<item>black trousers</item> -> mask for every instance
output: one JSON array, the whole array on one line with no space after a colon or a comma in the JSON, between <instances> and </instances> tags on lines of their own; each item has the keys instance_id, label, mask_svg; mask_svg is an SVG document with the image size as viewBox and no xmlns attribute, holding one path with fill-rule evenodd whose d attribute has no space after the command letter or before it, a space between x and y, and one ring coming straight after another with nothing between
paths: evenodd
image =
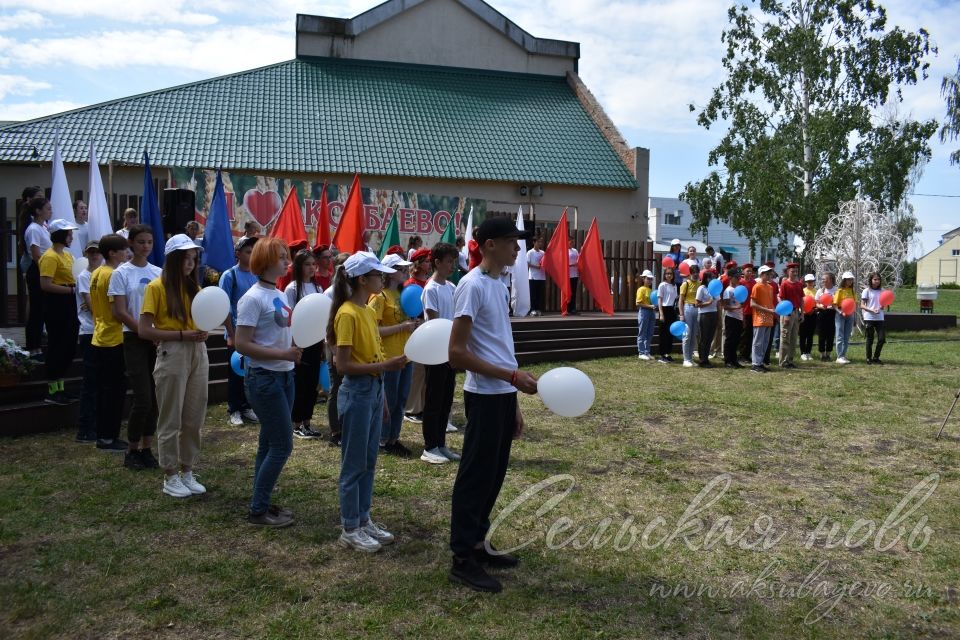
<instances>
[{"instance_id":1,"label":"black trousers","mask_svg":"<svg viewBox=\"0 0 960 640\"><path fill-rule=\"evenodd\" d=\"M817 324L817 319L818 313L815 311L809 314L804 314L799 329L799 344L801 354L811 354L812 352L814 335Z\"/></svg>"},{"instance_id":2,"label":"black trousers","mask_svg":"<svg viewBox=\"0 0 960 640\"><path fill-rule=\"evenodd\" d=\"M663 313L658 325L659 353L660 357L665 357L671 354L673 347L673 336L670 332L670 326L676 321L678 316L676 307L672 306L664 306Z\"/></svg>"},{"instance_id":3,"label":"black trousers","mask_svg":"<svg viewBox=\"0 0 960 640\"><path fill-rule=\"evenodd\" d=\"M343 378L338 372L333 357L328 358L329 365L330 383L331 387L327 402L327 413L332 437L339 438L341 434L342 430L338 412L338 394Z\"/></svg>"},{"instance_id":4,"label":"black trousers","mask_svg":"<svg viewBox=\"0 0 960 640\"><path fill-rule=\"evenodd\" d=\"M125 393L125 372L123 344L112 347L104 347L92 346L97 372L97 409L96 430L98 439L111 440L119 437Z\"/></svg>"},{"instance_id":5,"label":"black trousers","mask_svg":"<svg viewBox=\"0 0 960 640\"><path fill-rule=\"evenodd\" d=\"M833 351L835 336L835 320L836 310L832 309L824 309L819 311L817 331L818 335L818 346L820 354L827 354Z\"/></svg>"},{"instance_id":6,"label":"black trousers","mask_svg":"<svg viewBox=\"0 0 960 640\"><path fill-rule=\"evenodd\" d=\"M728 312L724 317L724 340L723 351L725 364L738 364L737 353L743 331L743 322L741 319L732 317Z\"/></svg>"},{"instance_id":7,"label":"black trousers","mask_svg":"<svg viewBox=\"0 0 960 640\"><path fill-rule=\"evenodd\" d=\"M31 351L41 349L42 345L42 337L44 322L44 294L40 286L40 277L38 264L34 260L25 274L25 279L28 291L29 301L28 318L25 331L26 348Z\"/></svg>"},{"instance_id":8,"label":"black trousers","mask_svg":"<svg viewBox=\"0 0 960 640\"><path fill-rule=\"evenodd\" d=\"M865 321L866 335L866 355L868 361L875 359L879 360L882 349L885 343L885 323L882 321ZM873 349L875 336L876 338L876 345L875 352Z\"/></svg>"},{"instance_id":9,"label":"black trousers","mask_svg":"<svg viewBox=\"0 0 960 640\"><path fill-rule=\"evenodd\" d=\"M228 367L227 375L228 377L228 413L233 413L251 408L245 397L244 378L238 375L234 372L232 367ZM234 347L227 346L227 351L228 363L235 351Z\"/></svg>"},{"instance_id":10,"label":"black trousers","mask_svg":"<svg viewBox=\"0 0 960 640\"><path fill-rule=\"evenodd\" d=\"M310 421L318 396L319 374L324 357L325 342L321 342L303 350L301 361L296 367L294 373L294 385L295 389L294 400L291 410L291 421L296 422Z\"/></svg>"},{"instance_id":11,"label":"black trousers","mask_svg":"<svg viewBox=\"0 0 960 640\"><path fill-rule=\"evenodd\" d=\"M98 390L95 358L91 344L92 334L79 335L79 340L83 361L83 374L78 423L78 435L96 434L97 398Z\"/></svg>"},{"instance_id":12,"label":"black trousers","mask_svg":"<svg viewBox=\"0 0 960 640\"><path fill-rule=\"evenodd\" d=\"M740 360L751 362L752 358L753 326L752 314L744 314L744 319L742 325L742 332L738 351Z\"/></svg>"},{"instance_id":13,"label":"black trousers","mask_svg":"<svg viewBox=\"0 0 960 640\"><path fill-rule=\"evenodd\" d=\"M579 278L570 278L570 299L567 308L567 313L573 313L577 311L576 306L577 290Z\"/></svg>"},{"instance_id":14,"label":"black trousers","mask_svg":"<svg viewBox=\"0 0 960 640\"><path fill-rule=\"evenodd\" d=\"M137 443L142 437L155 435L157 426L158 410L153 372L156 362L156 346L150 341L143 339L131 332L125 332L123 347L124 365L129 385L133 392L130 414L128 420L128 437L131 443Z\"/></svg>"},{"instance_id":15,"label":"black trousers","mask_svg":"<svg viewBox=\"0 0 960 640\"><path fill-rule=\"evenodd\" d=\"M546 280L529 280L531 307L531 311L537 311L542 313L544 309L545 290Z\"/></svg>"},{"instance_id":16,"label":"black trousers","mask_svg":"<svg viewBox=\"0 0 960 640\"><path fill-rule=\"evenodd\" d=\"M453 401L456 379L454 370L446 363L425 366L425 399L423 415L422 428L425 449L429 451L437 447L446 446L446 426L448 422Z\"/></svg>"},{"instance_id":17,"label":"black trousers","mask_svg":"<svg viewBox=\"0 0 960 640\"><path fill-rule=\"evenodd\" d=\"M485 538L490 526L489 518L504 481L516 425L517 405L516 393L491 395L475 394L464 390L464 399L467 421L465 430L462 457L454 484L452 497L451 532L450 548L456 556L467 556Z\"/></svg>"},{"instance_id":18,"label":"black trousers","mask_svg":"<svg viewBox=\"0 0 960 640\"><path fill-rule=\"evenodd\" d=\"M707 363L711 347L718 322L718 312L710 312L704 313L702 312L698 314L698 350L701 363Z\"/></svg>"},{"instance_id":19,"label":"black trousers","mask_svg":"<svg viewBox=\"0 0 960 640\"><path fill-rule=\"evenodd\" d=\"M46 374L49 381L61 380L66 373L75 355L78 342L79 324L75 297L73 293L64 294L50 293L44 293L43 309L44 313L44 323L47 328L48 337L45 355Z\"/></svg>"}]
</instances>

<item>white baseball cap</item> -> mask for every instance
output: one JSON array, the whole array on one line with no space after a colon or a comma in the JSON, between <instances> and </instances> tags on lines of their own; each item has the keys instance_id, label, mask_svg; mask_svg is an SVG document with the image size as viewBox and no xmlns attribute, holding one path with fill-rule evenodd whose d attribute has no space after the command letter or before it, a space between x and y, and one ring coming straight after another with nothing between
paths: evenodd
<instances>
[{"instance_id":1,"label":"white baseball cap","mask_svg":"<svg viewBox=\"0 0 960 640\"><path fill-rule=\"evenodd\" d=\"M772 271L774 270L770 267L766 265L761 265L758 271L758 274L762 274L766 272Z\"/></svg>"},{"instance_id":2,"label":"white baseball cap","mask_svg":"<svg viewBox=\"0 0 960 640\"><path fill-rule=\"evenodd\" d=\"M682 244L681 243L680 239L676 238L675 238L671 240L670 245L672 245L670 246Z\"/></svg>"},{"instance_id":3,"label":"white baseball cap","mask_svg":"<svg viewBox=\"0 0 960 640\"><path fill-rule=\"evenodd\" d=\"M377 271L383 273L396 273L395 269L383 265L372 252L360 251L352 255L344 262L343 267L349 277L354 277L364 275L372 271Z\"/></svg>"},{"instance_id":4,"label":"white baseball cap","mask_svg":"<svg viewBox=\"0 0 960 640\"><path fill-rule=\"evenodd\" d=\"M841 280L850 279L855 279L855 277L853 273L849 271L845 271L841 276Z\"/></svg>"},{"instance_id":5,"label":"white baseball cap","mask_svg":"<svg viewBox=\"0 0 960 640\"><path fill-rule=\"evenodd\" d=\"M382 262L383 265L390 268L411 266L413 263L402 258L402 256L395 254L390 254L385 256Z\"/></svg>"},{"instance_id":6,"label":"white baseball cap","mask_svg":"<svg viewBox=\"0 0 960 640\"><path fill-rule=\"evenodd\" d=\"M185 234L177 234L170 237L165 243L164 254L167 255L175 251L181 250L194 249L203 250L203 246L198 246L190 237Z\"/></svg>"},{"instance_id":7,"label":"white baseball cap","mask_svg":"<svg viewBox=\"0 0 960 640\"><path fill-rule=\"evenodd\" d=\"M810 273L804 276L804 281L816 281L816 278L814 274Z\"/></svg>"},{"instance_id":8,"label":"white baseball cap","mask_svg":"<svg viewBox=\"0 0 960 640\"><path fill-rule=\"evenodd\" d=\"M48 231L52 233L57 231L68 230L76 230L80 228L76 224L65 219L54 219L48 225Z\"/></svg>"},{"instance_id":9,"label":"white baseball cap","mask_svg":"<svg viewBox=\"0 0 960 640\"><path fill-rule=\"evenodd\" d=\"M654 274L648 269L642 272L641 277L644 278L654 278Z\"/></svg>"}]
</instances>

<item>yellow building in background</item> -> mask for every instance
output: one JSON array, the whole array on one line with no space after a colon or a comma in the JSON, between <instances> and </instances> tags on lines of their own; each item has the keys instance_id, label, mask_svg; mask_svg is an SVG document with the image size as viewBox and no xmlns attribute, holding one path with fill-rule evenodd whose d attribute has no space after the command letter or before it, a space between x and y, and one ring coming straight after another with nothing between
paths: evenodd
<instances>
[{"instance_id":1,"label":"yellow building in background","mask_svg":"<svg viewBox=\"0 0 960 640\"><path fill-rule=\"evenodd\" d=\"M960 282L960 226L943 235L939 246L919 259L917 265L917 284L933 284L937 285Z\"/></svg>"}]
</instances>

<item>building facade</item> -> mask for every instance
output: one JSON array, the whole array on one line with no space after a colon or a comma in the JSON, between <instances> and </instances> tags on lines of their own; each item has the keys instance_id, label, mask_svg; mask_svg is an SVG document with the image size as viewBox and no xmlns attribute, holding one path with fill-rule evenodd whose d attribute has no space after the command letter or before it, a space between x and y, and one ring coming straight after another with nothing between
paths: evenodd
<instances>
[{"instance_id":1,"label":"building facade","mask_svg":"<svg viewBox=\"0 0 960 640\"><path fill-rule=\"evenodd\" d=\"M916 279L918 284L931 284L940 285L948 283L960 283L960 226L943 235L939 246L920 258L917 263L917 275Z\"/></svg>"}]
</instances>

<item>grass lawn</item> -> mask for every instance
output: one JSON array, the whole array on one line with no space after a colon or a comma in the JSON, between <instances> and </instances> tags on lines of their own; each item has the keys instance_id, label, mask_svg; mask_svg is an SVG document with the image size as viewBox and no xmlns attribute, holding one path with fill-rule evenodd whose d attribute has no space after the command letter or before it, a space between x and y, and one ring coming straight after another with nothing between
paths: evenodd
<instances>
[{"instance_id":1,"label":"grass lawn","mask_svg":"<svg viewBox=\"0 0 960 640\"><path fill-rule=\"evenodd\" d=\"M940 314L954 314L960 316L960 289L939 289L938 294L938 299L934 301L934 312ZM896 297L890 311L899 312L919 312L919 302L916 297L916 288L902 287L896 290Z\"/></svg>"},{"instance_id":2,"label":"grass lawn","mask_svg":"<svg viewBox=\"0 0 960 640\"><path fill-rule=\"evenodd\" d=\"M597 400L591 412L575 421L549 415L535 396L521 399L529 430L517 444L496 513L516 501L493 537L500 549L526 543L519 569L501 573L505 592L495 596L476 594L447 583L450 492L456 468L382 456L376 482L374 515L398 535L397 544L369 557L338 547L337 454L322 441L297 441L275 499L297 511L297 525L281 531L252 530L244 521L256 441L255 427L227 427L223 406L210 409L199 476L210 493L181 502L161 495L158 474L124 470L119 458L73 443L69 432L0 441L0 621L6 638L707 638L883 638L959 637L958 588L960 584L960 414L955 413L943 440L933 439L960 383L960 342L910 342L900 333L883 353L886 367L865 366L862 346L852 346L853 365L803 363L798 371L766 374L681 368L624 358L577 363L597 384ZM419 431L406 423L403 438L414 449ZM922 490L897 516L896 508L918 485ZM454 434L449 443L458 450L463 437ZM960 339L960 330L935 335ZM454 420L464 420L458 401Z\"/></svg>"}]
</instances>

